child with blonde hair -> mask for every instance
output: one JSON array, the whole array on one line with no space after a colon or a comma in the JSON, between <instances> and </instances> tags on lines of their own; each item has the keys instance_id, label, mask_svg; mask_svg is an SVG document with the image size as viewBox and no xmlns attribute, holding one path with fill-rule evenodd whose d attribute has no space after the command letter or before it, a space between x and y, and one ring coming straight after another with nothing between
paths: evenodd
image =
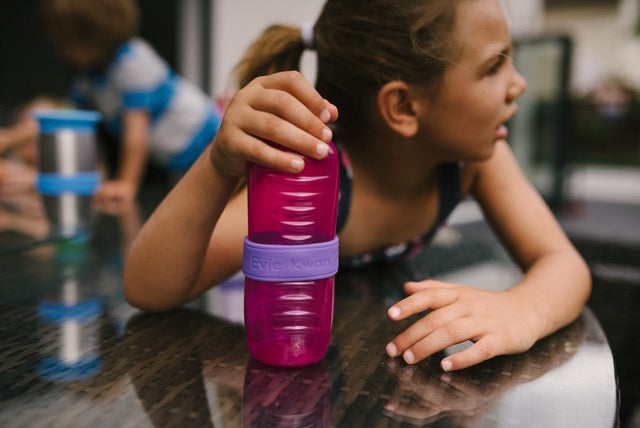
<instances>
[{"instance_id":1,"label":"child with blonde hair","mask_svg":"<svg viewBox=\"0 0 640 428\"><path fill-rule=\"evenodd\" d=\"M149 159L174 174L180 175L188 169L214 137L220 122L212 101L206 94L192 83L176 74L147 41L138 36L139 14L135 0L42 0L41 16L44 27L62 58L76 69L78 73L70 91L70 99L76 107L96 109L102 114L106 130L115 138L121 141L121 153L114 179L103 182L97 193L97 200L132 201L137 194L145 168Z\"/></svg>"}]
</instances>

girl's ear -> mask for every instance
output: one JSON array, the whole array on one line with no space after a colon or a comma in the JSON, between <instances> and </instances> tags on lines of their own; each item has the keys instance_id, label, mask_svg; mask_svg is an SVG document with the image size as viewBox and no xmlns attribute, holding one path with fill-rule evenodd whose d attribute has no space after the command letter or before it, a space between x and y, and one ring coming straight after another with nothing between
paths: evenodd
<instances>
[{"instance_id":1,"label":"girl's ear","mask_svg":"<svg viewBox=\"0 0 640 428\"><path fill-rule=\"evenodd\" d=\"M419 126L419 118L414 104L413 93L411 89L407 83L402 81L391 81L382 86L377 95L377 103L380 114L390 128L404 137L409 138L413 137L418 132Z\"/></svg>"}]
</instances>

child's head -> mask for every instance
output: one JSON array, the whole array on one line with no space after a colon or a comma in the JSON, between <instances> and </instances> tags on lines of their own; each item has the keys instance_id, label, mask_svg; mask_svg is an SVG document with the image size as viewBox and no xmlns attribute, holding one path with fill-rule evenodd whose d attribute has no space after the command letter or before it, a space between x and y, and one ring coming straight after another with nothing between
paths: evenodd
<instances>
[{"instance_id":1,"label":"child's head","mask_svg":"<svg viewBox=\"0 0 640 428\"><path fill-rule=\"evenodd\" d=\"M336 105L340 112L339 123L349 123L349 134L359 134L368 126L370 107L378 90L386 83L393 80L403 80L409 84L424 85L437 82L449 65L455 63L459 49L452 37L458 5L465 0L328 0L325 5L314 27L314 45L318 59L317 88L322 95ZM268 29L263 36L248 52L237 68L239 85L243 86L255 77L284 69L297 69L303 47L300 30L295 27L275 26ZM347 130L340 126L340 131L344 134Z\"/></svg>"},{"instance_id":2,"label":"child's head","mask_svg":"<svg viewBox=\"0 0 640 428\"><path fill-rule=\"evenodd\" d=\"M119 46L138 33L139 15L136 3L132 0L42 0L41 9L41 17L45 31L49 35L62 56L73 65L77 67L104 66L111 58L118 46Z\"/></svg>"}]
</instances>

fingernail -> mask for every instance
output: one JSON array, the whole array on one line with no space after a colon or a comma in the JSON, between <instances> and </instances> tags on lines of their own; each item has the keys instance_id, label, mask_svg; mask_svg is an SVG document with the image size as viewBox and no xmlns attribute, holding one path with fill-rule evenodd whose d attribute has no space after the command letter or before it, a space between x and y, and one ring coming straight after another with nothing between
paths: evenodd
<instances>
[{"instance_id":1,"label":"fingernail","mask_svg":"<svg viewBox=\"0 0 640 428\"><path fill-rule=\"evenodd\" d=\"M388 315L392 318L397 318L400 314L400 310L398 307L394 306L392 306L388 311Z\"/></svg>"},{"instance_id":2,"label":"fingernail","mask_svg":"<svg viewBox=\"0 0 640 428\"><path fill-rule=\"evenodd\" d=\"M325 127L322 132L322 140L326 142L328 142L331 140L332 136L332 132L330 128L326 127Z\"/></svg>"},{"instance_id":3,"label":"fingernail","mask_svg":"<svg viewBox=\"0 0 640 428\"><path fill-rule=\"evenodd\" d=\"M391 342L387 344L386 349L387 354L391 357L396 357L397 355L397 348L393 342Z\"/></svg>"},{"instance_id":4,"label":"fingernail","mask_svg":"<svg viewBox=\"0 0 640 428\"><path fill-rule=\"evenodd\" d=\"M321 113L319 117L323 123L327 123L330 121L331 117L331 115L328 109L324 109Z\"/></svg>"},{"instance_id":5,"label":"fingernail","mask_svg":"<svg viewBox=\"0 0 640 428\"><path fill-rule=\"evenodd\" d=\"M303 160L299 158L294 158L296 159L291 160L291 166L295 171L299 171L303 169L304 165L304 161Z\"/></svg>"},{"instance_id":6,"label":"fingernail","mask_svg":"<svg viewBox=\"0 0 640 428\"><path fill-rule=\"evenodd\" d=\"M442 370L446 372L450 371L452 369L452 365L451 361L447 360L442 360L441 365Z\"/></svg>"},{"instance_id":7,"label":"fingernail","mask_svg":"<svg viewBox=\"0 0 640 428\"><path fill-rule=\"evenodd\" d=\"M319 157L324 158L328 153L329 147L328 145L323 143L319 143L316 148L316 152Z\"/></svg>"},{"instance_id":8,"label":"fingernail","mask_svg":"<svg viewBox=\"0 0 640 428\"><path fill-rule=\"evenodd\" d=\"M407 351L405 351L405 353L403 355L404 360L409 364L411 364L415 361L415 357L413 353L409 350Z\"/></svg>"}]
</instances>

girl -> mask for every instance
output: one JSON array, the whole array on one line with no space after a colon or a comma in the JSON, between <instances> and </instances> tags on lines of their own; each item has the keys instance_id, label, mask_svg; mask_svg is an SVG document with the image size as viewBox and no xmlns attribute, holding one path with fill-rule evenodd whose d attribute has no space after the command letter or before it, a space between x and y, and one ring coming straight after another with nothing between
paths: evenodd
<instances>
[{"instance_id":1,"label":"girl","mask_svg":"<svg viewBox=\"0 0 640 428\"><path fill-rule=\"evenodd\" d=\"M427 310L431 311L387 344L387 354L412 364L449 346L469 339L475 344L441 361L443 370L459 370L497 355L526 351L534 342L576 319L590 292L590 275L583 260L569 242L550 211L520 171L505 140L508 131L503 124L517 112L515 101L527 84L512 66L510 35L498 0L328 0L311 34L318 57L317 91L297 72L273 72L294 68L305 45L311 45L307 31L283 26L271 27L250 49L238 68L241 87L228 107L220 129L206 155L202 156L156 210L135 240L125 268L125 291L130 303L149 310L167 310L192 299L240 268L246 225L246 189L233 193L249 161L294 173L305 167L303 157L265 145L264 140L274 141L304 156L320 159L327 155L327 142L333 138L342 147L343 170L339 228L341 263L351 265L410 256L417 246L426 242L460 197L473 196L524 272L522 280L507 291L485 291L468 286L428 280L403 284L409 296L393 305L387 313L393 321ZM333 135L326 123L335 122Z\"/></svg>"},{"instance_id":2,"label":"girl","mask_svg":"<svg viewBox=\"0 0 640 428\"><path fill-rule=\"evenodd\" d=\"M172 175L180 175L187 170L211 141L219 125L219 119L210 98L193 84L174 73L169 66L147 42L137 36L139 18L134 0L43 0L41 14L45 29L62 57L79 72L71 88L70 97L76 106L99 110L104 117L106 130L123 145L114 180L105 181L98 190L97 199L104 202L129 202L135 198L149 157Z\"/></svg>"}]
</instances>

